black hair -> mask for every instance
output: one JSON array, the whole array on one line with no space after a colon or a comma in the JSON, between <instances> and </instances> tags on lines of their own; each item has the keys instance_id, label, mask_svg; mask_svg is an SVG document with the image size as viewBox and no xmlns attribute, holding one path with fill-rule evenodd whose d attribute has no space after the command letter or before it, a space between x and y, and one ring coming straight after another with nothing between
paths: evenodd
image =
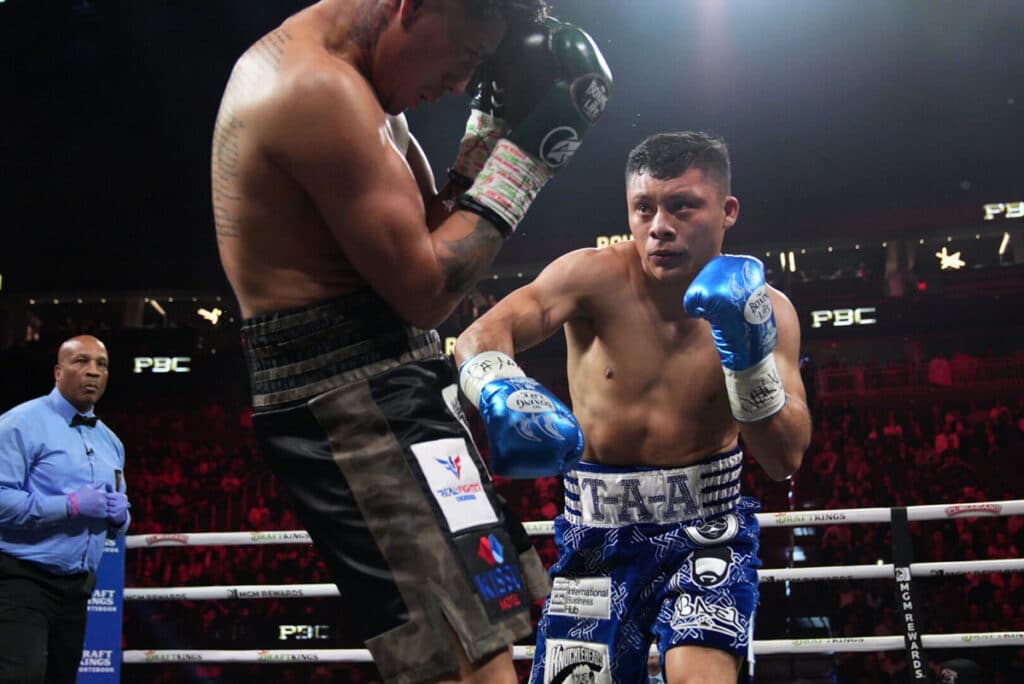
<instances>
[{"instance_id":1,"label":"black hair","mask_svg":"<svg viewBox=\"0 0 1024 684\"><path fill-rule=\"evenodd\" d=\"M727 145L722 138L703 132L687 131L654 134L646 138L629 153L626 166L626 179L637 174L646 173L659 180L667 180L681 175L692 167L700 168L717 179L725 196L731 193L730 157Z\"/></svg>"}]
</instances>

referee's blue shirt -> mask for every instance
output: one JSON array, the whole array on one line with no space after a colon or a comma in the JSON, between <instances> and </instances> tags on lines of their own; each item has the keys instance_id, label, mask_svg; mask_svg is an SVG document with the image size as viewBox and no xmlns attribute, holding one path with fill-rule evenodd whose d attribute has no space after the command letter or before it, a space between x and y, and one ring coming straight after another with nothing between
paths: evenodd
<instances>
[{"instance_id":1,"label":"referee's blue shirt","mask_svg":"<svg viewBox=\"0 0 1024 684\"><path fill-rule=\"evenodd\" d=\"M97 570L107 537L125 533L130 523L130 515L119 528L104 520L80 516L72 520L68 514L67 495L90 483L109 484L112 489L119 484L121 493L125 491L124 467L125 455L123 444L107 426L98 420L95 427L70 425L77 411L55 388L48 395L25 402L0 415L0 552L37 564L53 574L63 575Z\"/></svg>"}]
</instances>

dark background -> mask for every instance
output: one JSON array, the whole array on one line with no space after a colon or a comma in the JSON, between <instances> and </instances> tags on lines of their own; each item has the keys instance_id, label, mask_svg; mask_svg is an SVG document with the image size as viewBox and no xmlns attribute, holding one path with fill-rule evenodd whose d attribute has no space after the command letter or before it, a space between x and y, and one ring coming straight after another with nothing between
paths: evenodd
<instances>
[{"instance_id":1,"label":"dark background","mask_svg":"<svg viewBox=\"0 0 1024 684\"><path fill-rule=\"evenodd\" d=\"M999 1L954 2L870 0L816 2L788 0L552 0L555 14L584 26L601 46L617 78L611 105L572 163L546 190L495 266L499 270L546 262L566 250L594 244L594 235L626 233L621 170L628 150L648 133L670 129L702 128L725 136L731 147L742 218L725 245L734 252L777 244L792 250L843 238L879 242L897 235L929 235L948 230L981 227L982 203L1024 200L1020 155L1024 152L1024 51L1021 47L1024 3ZM229 292L217 261L208 186L209 147L215 111L233 61L250 43L306 3L286 0L7 0L0 3L0 172L1 273L4 293L159 289ZM439 175L452 159L466 116L465 98L449 98L438 105L409 113L412 126Z\"/></svg>"}]
</instances>

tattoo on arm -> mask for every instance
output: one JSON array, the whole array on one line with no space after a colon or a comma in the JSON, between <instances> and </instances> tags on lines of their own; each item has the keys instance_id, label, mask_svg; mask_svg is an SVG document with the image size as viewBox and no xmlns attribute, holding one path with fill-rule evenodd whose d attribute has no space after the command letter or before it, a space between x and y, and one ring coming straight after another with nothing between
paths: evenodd
<instances>
[{"instance_id":1,"label":"tattoo on arm","mask_svg":"<svg viewBox=\"0 0 1024 684\"><path fill-rule=\"evenodd\" d=\"M215 131L212 160L212 189L215 225L218 243L229 238L237 238L239 234L239 220L235 212L239 199L236 188L239 172L239 140L246 124L236 116L232 115L228 121L218 124Z\"/></svg>"},{"instance_id":2,"label":"tattoo on arm","mask_svg":"<svg viewBox=\"0 0 1024 684\"><path fill-rule=\"evenodd\" d=\"M471 290L486 270L492 263L503 243L503 239L499 231L480 216L473 231L460 239L442 243L441 263L446 275L446 288L448 292L463 294Z\"/></svg>"},{"instance_id":3,"label":"tattoo on arm","mask_svg":"<svg viewBox=\"0 0 1024 684\"><path fill-rule=\"evenodd\" d=\"M285 29L279 28L267 34L256 43L252 48L253 54L260 58L261 62L276 72L280 70L280 66L281 60L286 44L292 40L292 35Z\"/></svg>"}]
</instances>

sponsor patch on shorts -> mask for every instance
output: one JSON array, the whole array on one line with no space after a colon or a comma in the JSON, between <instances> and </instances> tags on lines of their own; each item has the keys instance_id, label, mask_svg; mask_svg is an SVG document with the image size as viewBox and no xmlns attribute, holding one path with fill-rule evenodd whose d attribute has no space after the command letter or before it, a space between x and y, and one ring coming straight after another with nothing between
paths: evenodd
<instances>
[{"instance_id":1,"label":"sponsor patch on shorts","mask_svg":"<svg viewBox=\"0 0 1024 684\"><path fill-rule=\"evenodd\" d=\"M746 632L738 609L723 597L710 594L703 596L684 593L676 599L670 624L674 631L681 632L692 629L711 631L734 637Z\"/></svg>"},{"instance_id":2,"label":"sponsor patch on shorts","mask_svg":"<svg viewBox=\"0 0 1024 684\"><path fill-rule=\"evenodd\" d=\"M452 533L478 526L498 523L497 515L487 496L481 481L481 476L472 458L468 452L465 440L461 438L446 438L437 440L412 444L410 448L417 459L431 493L437 501Z\"/></svg>"},{"instance_id":3,"label":"sponsor patch on shorts","mask_svg":"<svg viewBox=\"0 0 1024 684\"><path fill-rule=\"evenodd\" d=\"M556 639L547 639L545 649L544 684L613 684L610 672L609 650L607 644Z\"/></svg>"},{"instance_id":4,"label":"sponsor patch on shorts","mask_svg":"<svg viewBox=\"0 0 1024 684\"><path fill-rule=\"evenodd\" d=\"M706 521L702 522L697 525L686 526L683 531L695 544L707 546L726 543L735 538L739 530L739 517L733 513L728 514Z\"/></svg>"},{"instance_id":5,"label":"sponsor patch on shorts","mask_svg":"<svg viewBox=\"0 0 1024 684\"><path fill-rule=\"evenodd\" d=\"M454 541L470 575L471 582L480 596L491 619L496 620L511 612L529 607L530 603L516 550L507 532L500 527L481 532L462 535Z\"/></svg>"},{"instance_id":6,"label":"sponsor patch on shorts","mask_svg":"<svg viewBox=\"0 0 1024 684\"><path fill-rule=\"evenodd\" d=\"M611 619L611 577L573 578L556 577L553 582L547 614L583 618Z\"/></svg>"},{"instance_id":7,"label":"sponsor patch on shorts","mask_svg":"<svg viewBox=\"0 0 1024 684\"><path fill-rule=\"evenodd\" d=\"M718 546L698 550L693 553L690 560L692 567L692 575L693 581L701 586L708 588L718 587L728 580L734 564L734 560L731 548L727 546Z\"/></svg>"}]
</instances>

